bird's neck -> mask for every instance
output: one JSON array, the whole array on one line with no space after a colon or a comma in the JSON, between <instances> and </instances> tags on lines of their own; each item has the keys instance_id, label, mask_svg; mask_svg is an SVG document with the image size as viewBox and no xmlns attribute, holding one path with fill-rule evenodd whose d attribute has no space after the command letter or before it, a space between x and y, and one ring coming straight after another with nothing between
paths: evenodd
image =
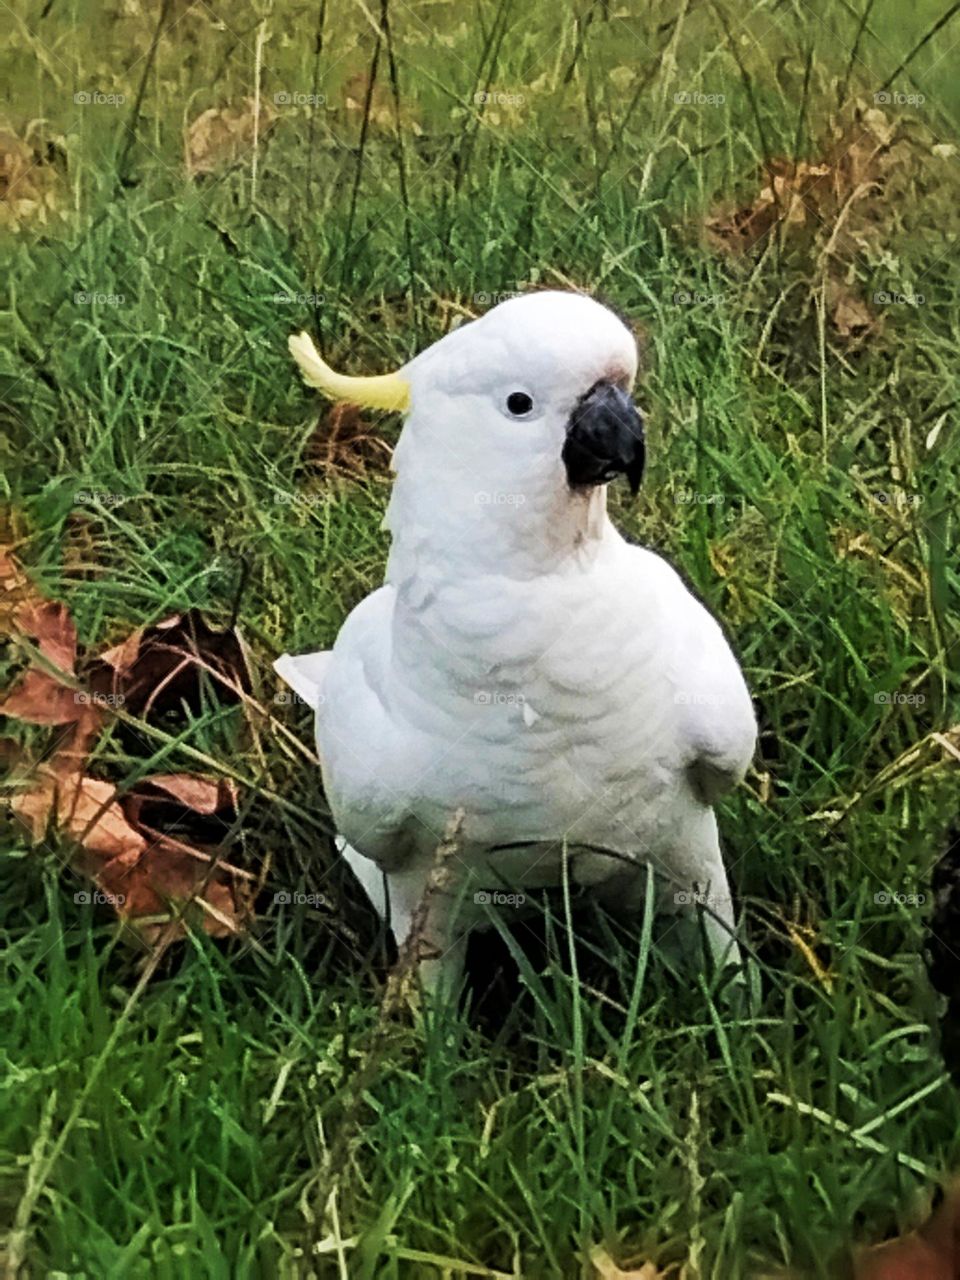
<instances>
[{"instance_id":1,"label":"bird's neck","mask_svg":"<svg viewBox=\"0 0 960 1280\"><path fill-rule=\"evenodd\" d=\"M468 577L500 576L523 580L589 563L615 533L606 513L605 487L571 492L562 474L543 477L520 488L487 486L438 472L435 476L420 470L410 474L399 473L396 479L385 522L393 538L386 576L397 586L446 574Z\"/></svg>"}]
</instances>

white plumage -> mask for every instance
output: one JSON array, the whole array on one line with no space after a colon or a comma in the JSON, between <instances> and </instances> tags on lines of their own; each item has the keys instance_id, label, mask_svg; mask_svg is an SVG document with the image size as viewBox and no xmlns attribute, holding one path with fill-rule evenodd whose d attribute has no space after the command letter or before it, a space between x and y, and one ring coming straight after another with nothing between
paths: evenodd
<instances>
[{"instance_id":1,"label":"white plumage","mask_svg":"<svg viewBox=\"0 0 960 1280\"><path fill-rule=\"evenodd\" d=\"M472 903L475 891L560 884L565 842L572 881L589 885L616 909L637 910L650 863L662 873L670 910L699 893L727 927L734 920L712 804L742 778L755 744L755 719L742 673L718 625L665 560L624 540L607 517L605 481L617 460L604 443L627 432L624 390L635 377L636 344L617 316L583 295L543 292L512 299L443 338L390 378L375 379L377 403L410 403L394 459L396 479L386 521L393 540L384 584L352 611L329 653L280 658L276 670L317 712L317 738L326 792L349 862L402 943L425 888L438 844L456 810L464 814L451 884L430 896L425 938L453 973L466 927L487 913ZM317 386L325 369L308 341L294 352ZM612 456L602 475L581 481L597 450ZM569 436L586 442L590 459L571 462ZM716 943L729 945L729 932L709 914ZM349 394L339 377L333 394Z\"/></svg>"}]
</instances>

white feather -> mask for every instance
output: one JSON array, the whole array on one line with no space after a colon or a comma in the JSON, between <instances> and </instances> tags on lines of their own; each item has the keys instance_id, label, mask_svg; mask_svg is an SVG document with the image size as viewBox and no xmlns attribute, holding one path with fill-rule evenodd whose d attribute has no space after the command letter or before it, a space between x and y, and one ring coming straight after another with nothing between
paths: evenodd
<instances>
[{"instance_id":1,"label":"white feather","mask_svg":"<svg viewBox=\"0 0 960 1280\"><path fill-rule=\"evenodd\" d=\"M312 653L294 656L286 653L280 656L273 664L273 668L285 683L305 702L315 710L318 710L323 700L323 685L332 655L332 651L320 651Z\"/></svg>"},{"instance_id":2,"label":"white feather","mask_svg":"<svg viewBox=\"0 0 960 1280\"><path fill-rule=\"evenodd\" d=\"M508 302L445 337L406 366L413 404L393 459L398 475L386 519L393 538L386 583L349 615L331 653L281 659L277 669L303 697L318 693L317 738L328 800L355 870L370 859L371 876L360 875L373 898L376 865L386 874L398 937L408 928L451 814L463 809L464 819L450 886L431 900L429 928L442 952L458 936L454 916L476 889L560 883L566 842L573 876L623 909L635 906L650 862L663 874L664 902L676 910L675 888L709 894L719 948L729 944L732 909L711 802L741 779L754 748L755 719L743 676L717 623L662 558L624 542L607 517L605 489L570 490L561 457L567 421L578 399L599 379L632 379L636 357L633 340L618 319L590 299L568 294L535 294ZM511 421L502 408L507 392L519 386L533 396L536 409L528 422Z\"/></svg>"}]
</instances>

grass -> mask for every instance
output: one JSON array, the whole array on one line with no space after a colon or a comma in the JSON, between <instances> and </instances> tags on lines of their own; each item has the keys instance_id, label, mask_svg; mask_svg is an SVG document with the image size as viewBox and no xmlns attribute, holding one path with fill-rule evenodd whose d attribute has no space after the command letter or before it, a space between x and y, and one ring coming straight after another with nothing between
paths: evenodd
<instances>
[{"instance_id":1,"label":"grass","mask_svg":"<svg viewBox=\"0 0 960 1280\"><path fill-rule=\"evenodd\" d=\"M957 723L956 429L958 100L949 53L960 32L946 4L837 6L687 4L553 10L529 0L450 6L163 5L163 25L137 0L108 16L92 4L14 2L6 125L35 150L30 189L50 197L3 234L9 336L0 367L6 537L48 593L66 601L92 649L187 606L225 621L238 591L259 694L271 705L275 653L325 645L383 572L388 476L322 477L305 460L318 413L284 352L287 332L308 324L338 367L386 370L498 295L541 282L588 286L627 315L642 338L652 464L636 505L616 497L617 523L676 563L729 626L756 698L763 730L755 771L720 815L760 993L750 1017L730 1018L701 983L678 979L649 919L631 929L559 903L474 956L475 1012L430 1023L422 1034L377 1013L385 976L381 939L332 853L318 778L275 727L213 709L182 724L180 747L111 730L97 746L96 771L120 784L153 768L194 767L188 748L212 754L251 780L229 858L270 870L253 939L227 944L195 935L147 971L106 912L76 903L67 847L28 848L10 825L2 849L2 1214L31 1273L104 1276L576 1276L599 1241L619 1260L689 1261L690 1274L731 1279L779 1266L826 1276L852 1240L876 1240L921 1216L937 1180L960 1160L960 1108L937 1051L937 1004L923 974L924 909L881 896L923 894L956 802L955 762L928 737ZM704 217L755 201L782 156L815 164L834 149L862 157L866 189L835 204L806 195L804 219L776 226L744 255L705 244ZM183 127L206 109L252 96L258 86L274 127L213 174L192 181L183 167ZM886 90L926 100L882 106L897 135L880 157L866 114ZM838 295L864 300L874 323L858 337L835 322ZM325 905L277 904L278 891L325 895ZM308 718L283 708L275 713L308 744ZM274 104L275 94L324 96L323 106ZM97 91L126 102L75 104L73 94ZM677 103L677 93L723 96L723 103ZM878 305L877 292L925 300Z\"/></svg>"}]
</instances>

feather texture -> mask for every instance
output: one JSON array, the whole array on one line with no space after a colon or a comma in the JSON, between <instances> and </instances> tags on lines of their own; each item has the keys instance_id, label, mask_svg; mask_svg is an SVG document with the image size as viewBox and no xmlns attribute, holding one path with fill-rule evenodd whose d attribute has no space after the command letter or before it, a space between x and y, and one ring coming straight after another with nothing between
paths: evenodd
<instances>
[{"instance_id":1,"label":"feather texture","mask_svg":"<svg viewBox=\"0 0 960 1280\"><path fill-rule=\"evenodd\" d=\"M393 541L385 584L350 613L330 654L282 659L278 671L298 689L319 688L317 737L327 797L352 859L368 858L385 873L401 936L452 812L464 812L453 887L432 913L431 930L450 943L470 914L471 890L559 883L566 845L573 877L628 911L637 905L648 861L661 871L667 909L684 908L691 896L705 895L721 949L728 942L734 916L711 805L743 777L755 745L755 718L743 676L720 627L665 560L623 540L606 515L605 486L570 488L561 457L573 409L599 380L622 386L633 377L636 355L632 338L616 316L579 294L535 294L508 302L435 344L406 366L412 405L393 461L398 474L387 518ZM519 423L503 408L512 389L521 389L534 408Z\"/></svg>"}]
</instances>

